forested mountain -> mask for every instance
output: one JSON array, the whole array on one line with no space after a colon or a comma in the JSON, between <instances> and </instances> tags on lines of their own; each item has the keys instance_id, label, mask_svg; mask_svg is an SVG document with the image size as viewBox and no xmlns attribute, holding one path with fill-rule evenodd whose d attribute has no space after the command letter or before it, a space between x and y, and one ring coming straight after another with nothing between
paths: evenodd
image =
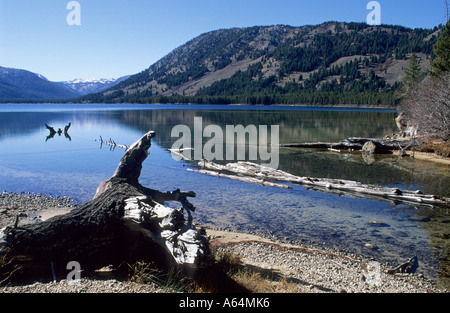
<instances>
[{"instance_id":1,"label":"forested mountain","mask_svg":"<svg viewBox=\"0 0 450 313\"><path fill-rule=\"evenodd\" d=\"M417 55L424 73L429 67L439 29L412 29L391 25L372 26L362 23L327 22L316 26L293 27L284 25L216 30L199 36L179 47L141 73L132 76L109 90L82 98L86 102L174 103L226 103L269 104L369 104L395 105L394 91L399 88L404 75L404 68L408 66L408 59L413 52Z\"/></svg>"}]
</instances>

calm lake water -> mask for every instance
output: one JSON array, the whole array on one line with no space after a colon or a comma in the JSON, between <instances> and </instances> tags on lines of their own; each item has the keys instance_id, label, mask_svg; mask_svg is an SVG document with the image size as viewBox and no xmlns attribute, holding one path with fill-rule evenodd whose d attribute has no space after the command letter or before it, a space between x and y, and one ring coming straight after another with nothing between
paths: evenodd
<instances>
[{"instance_id":1,"label":"calm lake water","mask_svg":"<svg viewBox=\"0 0 450 313\"><path fill-rule=\"evenodd\" d=\"M105 140L113 139L118 144L130 145L150 129L156 131L148 159L144 163L140 181L145 186L163 191L178 189L195 191L198 196L190 201L198 208L193 217L202 225L272 235L283 240L321 246L333 247L373 257L378 261L397 265L416 255L418 259L417 271L445 282L449 274L450 217L448 211L437 208L423 208L341 196L314 191L295 185L289 190L273 187L267 187L189 172L188 168L197 168L197 162L174 160L168 150L179 137L170 137L173 126L184 124L194 131L194 117L202 117L202 126L216 125L225 130L226 125L279 125L279 140L281 144L319 141L336 142L348 137L381 137L396 132L394 111L319 108L315 107L275 107L180 105L118 105L0 104L0 191L41 193L72 197L82 204L92 199L98 184L111 176L124 152L122 148L111 150L109 146L99 144L100 135ZM450 167L417 160L395 158L391 156L378 157L370 162L365 161L361 155L286 148L280 148L279 169L301 176L336 178L355 180L365 183L392 186L450 197ZM62 129L70 122L69 137L56 135L51 139L44 123ZM367 248L366 244L376 245L375 249ZM375 226L371 221L383 223Z\"/></svg>"}]
</instances>

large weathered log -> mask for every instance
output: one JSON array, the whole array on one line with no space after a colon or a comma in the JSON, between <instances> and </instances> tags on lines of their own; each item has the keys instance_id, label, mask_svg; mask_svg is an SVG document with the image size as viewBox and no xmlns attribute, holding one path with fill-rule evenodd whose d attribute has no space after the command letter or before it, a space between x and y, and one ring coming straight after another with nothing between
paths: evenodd
<instances>
[{"instance_id":1,"label":"large weathered log","mask_svg":"<svg viewBox=\"0 0 450 313\"><path fill-rule=\"evenodd\" d=\"M224 173L237 175L242 178L249 177L261 179L265 181L275 181L288 182L329 193L361 197L384 201L403 203L415 205L440 206L441 207L450 208L450 199L433 195L426 195L419 191L401 190L397 188L390 188L381 186L371 185L349 180L320 178L302 177L296 176L286 172L257 164L249 162L245 162L229 163L225 165L221 165L208 160L202 160L197 164L201 167L213 171ZM210 174L206 170L199 173ZM249 182L255 182L251 180L246 180Z\"/></svg>"},{"instance_id":2,"label":"large weathered log","mask_svg":"<svg viewBox=\"0 0 450 313\"><path fill-rule=\"evenodd\" d=\"M213 171L201 169L200 170L196 169L188 169L188 171L219 177L225 178L242 181L257 184L264 186L269 186L282 188L287 189L292 189L292 187L284 184L275 183L270 181L268 181L262 178L258 178L246 176L229 175L224 173L222 173L219 171Z\"/></svg>"},{"instance_id":3,"label":"large weathered log","mask_svg":"<svg viewBox=\"0 0 450 313\"><path fill-rule=\"evenodd\" d=\"M51 218L41 223L15 227L7 227L0 232L0 252L11 266L20 266L23 272L41 273L45 272L50 276L50 263L56 267L56 272L66 273L66 265L71 261L79 262L83 271L91 271L106 266L142 259L152 261L168 268L174 266L189 270L201 266L209 252L208 239L204 230L199 230L192 226L192 218L190 212L195 208L188 202L187 197L194 197L196 193L177 190L173 192L162 192L144 187L138 183L143 161L147 158L154 132L148 132L126 151L112 177L100 185L93 200L64 215ZM177 201L181 203L182 208L174 209L163 206L165 201ZM183 211L187 211L189 217L187 224ZM4 266L0 271L9 271L8 266Z\"/></svg>"},{"instance_id":4,"label":"large weathered log","mask_svg":"<svg viewBox=\"0 0 450 313\"><path fill-rule=\"evenodd\" d=\"M415 144L413 141L407 140L381 139L368 138L354 137L350 137L345 139L340 142L331 143L325 142L301 143L283 144L282 147L298 148L313 149L322 149L345 150L359 151L363 150L364 144L370 143L374 146L373 153L378 154L389 154L396 150L403 150L411 148Z\"/></svg>"}]
</instances>

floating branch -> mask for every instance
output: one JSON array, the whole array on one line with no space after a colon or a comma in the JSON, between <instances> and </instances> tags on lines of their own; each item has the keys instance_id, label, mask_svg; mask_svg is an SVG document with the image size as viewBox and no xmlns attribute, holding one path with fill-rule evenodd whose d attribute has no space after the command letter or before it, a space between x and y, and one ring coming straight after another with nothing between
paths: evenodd
<instances>
[{"instance_id":1,"label":"floating branch","mask_svg":"<svg viewBox=\"0 0 450 313\"><path fill-rule=\"evenodd\" d=\"M129 149L129 146L125 145L118 144L113 140L110 137L109 141L104 141L101 135L100 136L99 142L101 143L101 148L103 144L109 145L110 146L112 151L117 147L119 147L126 150Z\"/></svg>"},{"instance_id":2,"label":"floating branch","mask_svg":"<svg viewBox=\"0 0 450 313\"><path fill-rule=\"evenodd\" d=\"M249 162L245 162L229 163L225 165L221 165L208 160L202 160L198 164L201 168L210 170L208 171L201 170L200 173L212 175L211 171L220 172L220 175L215 176L231 178L228 176L233 176L237 179L249 182L257 183L261 180L265 181L286 182L299 185L329 193L370 198L383 201L391 201L415 205L439 206L441 207L450 208L450 199L433 195L425 195L420 190L412 191L366 184L354 181L337 179L302 177L296 176L286 172L257 164ZM258 178L257 182L246 178Z\"/></svg>"},{"instance_id":3,"label":"floating branch","mask_svg":"<svg viewBox=\"0 0 450 313\"><path fill-rule=\"evenodd\" d=\"M190 150L195 150L192 148L184 148L182 149L169 149L169 150L171 153L176 155L180 157L185 160L190 161L191 159L185 155L184 156L184 152Z\"/></svg>"}]
</instances>

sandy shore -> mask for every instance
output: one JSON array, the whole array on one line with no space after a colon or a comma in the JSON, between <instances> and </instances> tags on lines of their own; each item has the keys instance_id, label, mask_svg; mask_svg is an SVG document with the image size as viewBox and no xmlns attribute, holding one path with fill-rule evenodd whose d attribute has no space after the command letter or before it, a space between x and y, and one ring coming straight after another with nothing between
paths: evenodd
<instances>
[{"instance_id":1,"label":"sandy shore","mask_svg":"<svg viewBox=\"0 0 450 313\"><path fill-rule=\"evenodd\" d=\"M238 255L243 264L255 271L267 272L271 273L277 282L282 277L292 282L295 286L294 292L305 293L439 293L448 292L438 288L434 282L420 275L408 274L386 274L387 266L355 255L348 255L334 251L277 243L265 238L250 234L229 232L211 229L206 229L207 233L210 237L211 246L215 249L220 249ZM146 293L169 292L171 291L154 285L142 285L132 282L115 279L106 280L89 277L84 277L75 284L70 284L65 280L57 282L46 283L36 282L32 284L11 286L6 285L0 286L0 293L65 293L69 292L84 293L98 293L102 292L119 293ZM44 220L56 214L63 214L75 206L70 199L64 198L46 197L42 195L4 193L0 195L0 225L5 226L14 221L14 217L19 213L29 214L21 222L31 222L35 219Z\"/></svg>"},{"instance_id":2,"label":"sandy shore","mask_svg":"<svg viewBox=\"0 0 450 313\"><path fill-rule=\"evenodd\" d=\"M416 152L418 151L414 152L414 158L420 160L428 161L437 163L441 164L450 165L450 158L446 157L439 156L434 153L422 152ZM399 156L400 151L393 151L393 155L395 156ZM408 153L411 158L413 156L413 152L409 151Z\"/></svg>"}]
</instances>

